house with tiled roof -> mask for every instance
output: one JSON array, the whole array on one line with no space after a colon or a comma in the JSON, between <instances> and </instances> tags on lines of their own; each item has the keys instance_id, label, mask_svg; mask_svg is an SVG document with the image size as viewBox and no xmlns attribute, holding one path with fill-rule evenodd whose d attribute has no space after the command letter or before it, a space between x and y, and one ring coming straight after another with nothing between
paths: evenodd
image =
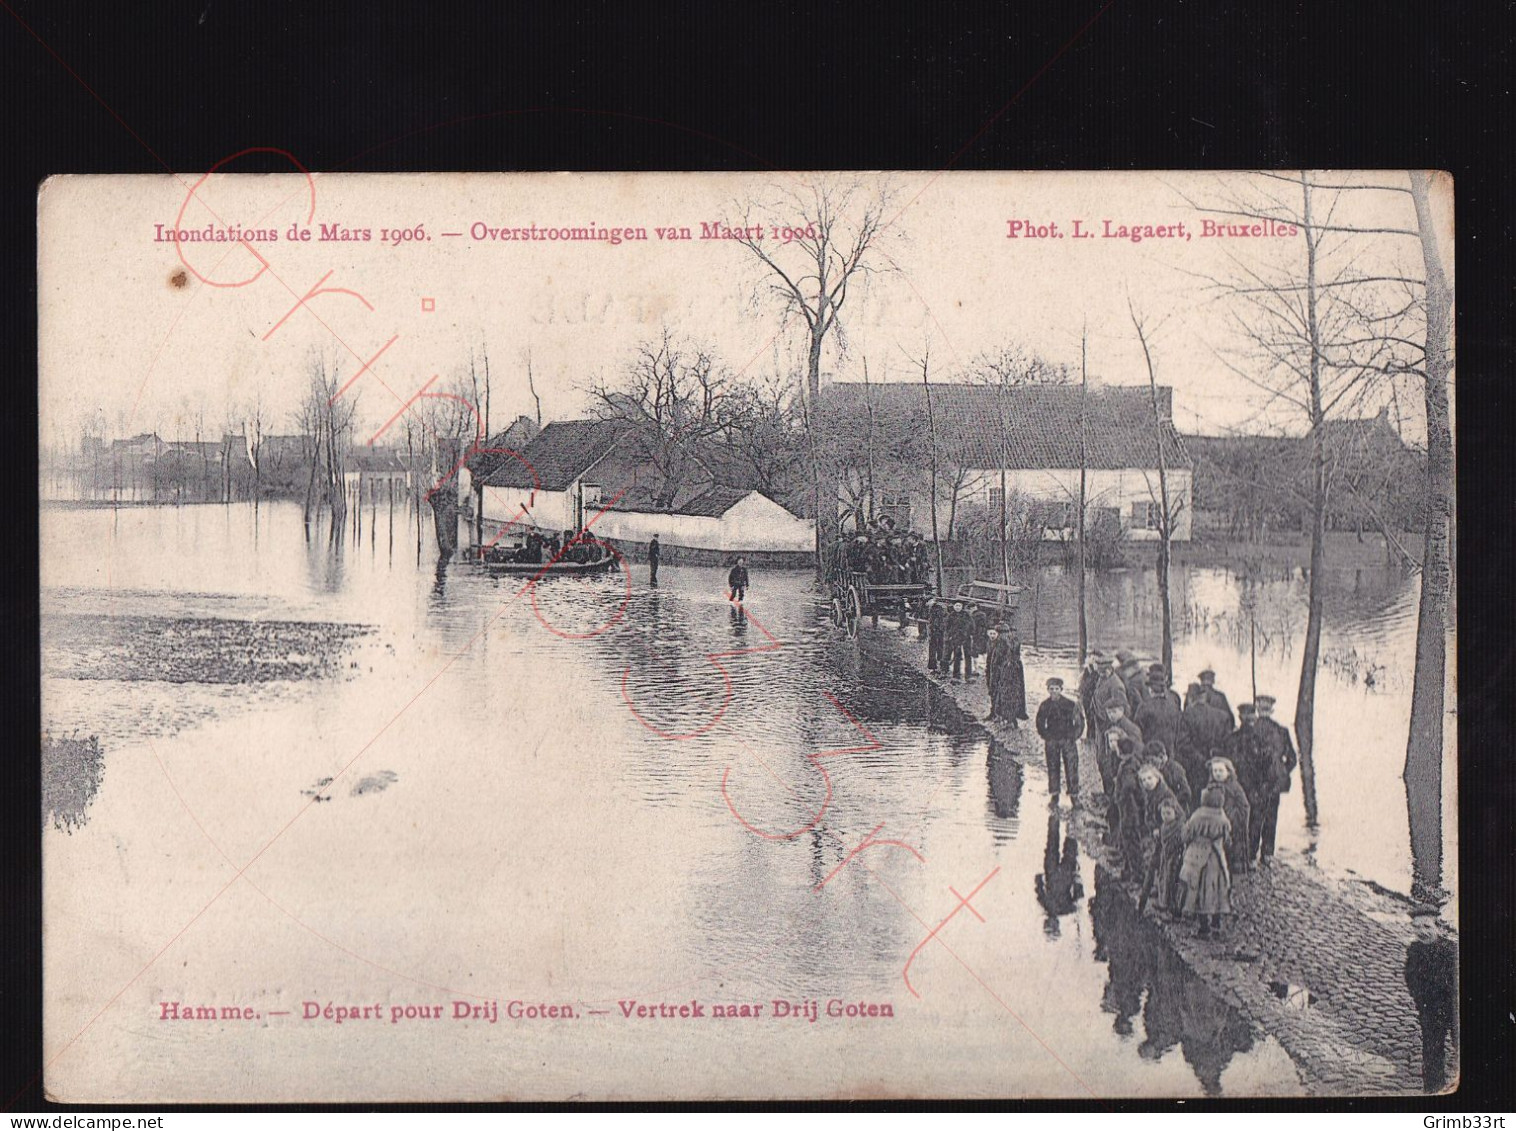
<instances>
[{"instance_id":1,"label":"house with tiled roof","mask_svg":"<svg viewBox=\"0 0 1516 1131\"><path fill-rule=\"evenodd\" d=\"M657 534L668 562L719 560L741 553L760 558L765 555L804 554L814 550L814 527L750 485L729 483L724 469L713 470L692 450L673 482L648 459L632 425L622 420L587 420L551 421L521 449L480 470L482 538L487 543L523 536L530 529L547 532L579 529L592 520L592 534L636 554Z\"/></svg>"},{"instance_id":2,"label":"house with tiled roof","mask_svg":"<svg viewBox=\"0 0 1516 1131\"><path fill-rule=\"evenodd\" d=\"M1002 388L990 385L942 383L929 387L938 466L937 527L943 538L975 513L998 517L1002 498L1023 500L1034 508L1047 539L1073 535L1082 465L1086 472L1086 526L1114 517L1134 540L1157 539L1160 515L1159 452L1166 472L1173 539L1191 538L1191 460L1172 422L1172 389L1157 388L1157 414L1149 386L1092 386L1085 396L1077 384ZM866 476L872 481L875 514L889 514L899 527L931 535L930 439L926 388L922 384L837 382L823 391L820 416L838 454L839 514L845 525L860 511Z\"/></svg>"}]
</instances>

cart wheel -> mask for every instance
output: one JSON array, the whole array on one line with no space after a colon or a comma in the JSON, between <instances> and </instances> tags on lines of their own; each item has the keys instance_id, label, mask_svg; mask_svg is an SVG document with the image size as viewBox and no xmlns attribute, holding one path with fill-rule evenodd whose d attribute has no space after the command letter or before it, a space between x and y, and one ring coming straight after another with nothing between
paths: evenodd
<instances>
[{"instance_id":1,"label":"cart wheel","mask_svg":"<svg viewBox=\"0 0 1516 1131\"><path fill-rule=\"evenodd\" d=\"M862 615L862 607L857 589L849 589L847 620L847 631L850 638L856 639Z\"/></svg>"},{"instance_id":2,"label":"cart wheel","mask_svg":"<svg viewBox=\"0 0 1516 1131\"><path fill-rule=\"evenodd\" d=\"M840 629L844 627L846 623L845 611L843 601L840 596L833 596L830 606L830 616L833 626Z\"/></svg>"}]
</instances>

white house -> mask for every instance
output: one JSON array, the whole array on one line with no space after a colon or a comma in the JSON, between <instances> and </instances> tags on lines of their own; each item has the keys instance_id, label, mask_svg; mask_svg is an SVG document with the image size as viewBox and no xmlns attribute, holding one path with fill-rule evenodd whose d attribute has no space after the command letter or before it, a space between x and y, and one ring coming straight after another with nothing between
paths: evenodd
<instances>
[{"instance_id":1,"label":"white house","mask_svg":"<svg viewBox=\"0 0 1516 1131\"><path fill-rule=\"evenodd\" d=\"M611 508L597 520L591 532L596 536L641 545L658 535L661 545L718 552L722 557L779 553L813 554L815 541L814 523L795 515L757 490L737 487L712 486L709 490L670 511L658 511Z\"/></svg>"},{"instance_id":2,"label":"white house","mask_svg":"<svg viewBox=\"0 0 1516 1131\"><path fill-rule=\"evenodd\" d=\"M759 556L814 553L814 523L796 516L763 493L747 486L717 483L709 470L692 457L688 475L665 508L652 506L653 488L663 489L663 478L640 457L629 425L620 421L570 420L549 423L515 455L501 457L482 479L483 539L487 544L533 528L548 532L576 530L592 522L591 535L641 549L656 533L670 560L713 561L743 553Z\"/></svg>"}]
</instances>

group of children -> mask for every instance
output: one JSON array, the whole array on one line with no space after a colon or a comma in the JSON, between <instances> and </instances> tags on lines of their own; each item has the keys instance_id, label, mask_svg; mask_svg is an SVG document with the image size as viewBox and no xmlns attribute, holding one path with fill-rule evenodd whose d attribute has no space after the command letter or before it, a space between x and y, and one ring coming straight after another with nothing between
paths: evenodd
<instances>
[{"instance_id":1,"label":"group of children","mask_svg":"<svg viewBox=\"0 0 1516 1131\"><path fill-rule=\"evenodd\" d=\"M1103 779L1109 776L1108 841L1119 847L1126 875L1141 881L1141 896L1169 917L1190 916L1197 920L1199 936L1207 937L1223 928L1223 917L1232 914L1230 895L1234 867L1243 867L1249 823L1249 802L1231 759L1216 752L1204 763L1205 779L1192 785L1184 767L1172 757L1161 739L1144 742L1123 728L1121 718L1113 711L1116 721L1095 738L1109 744L1111 767L1101 766ZM1047 681L1048 696L1037 712L1036 727L1045 744L1050 786L1055 801L1065 782L1071 800L1077 801L1079 790L1077 741L1085 723L1080 705L1064 695L1064 680L1055 677Z\"/></svg>"}]
</instances>

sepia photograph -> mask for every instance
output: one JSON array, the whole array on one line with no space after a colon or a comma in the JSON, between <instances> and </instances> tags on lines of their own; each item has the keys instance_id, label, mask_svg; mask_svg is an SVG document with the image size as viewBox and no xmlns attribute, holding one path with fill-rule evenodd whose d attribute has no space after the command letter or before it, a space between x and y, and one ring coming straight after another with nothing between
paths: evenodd
<instances>
[{"instance_id":1,"label":"sepia photograph","mask_svg":"<svg viewBox=\"0 0 1516 1131\"><path fill-rule=\"evenodd\" d=\"M257 148L194 175L55 175L37 192L44 1093L67 1104L1149 1099L1437 1096L1460 1081L1454 458L1454 184L1420 170L1177 172L313 173L283 151Z\"/></svg>"}]
</instances>

